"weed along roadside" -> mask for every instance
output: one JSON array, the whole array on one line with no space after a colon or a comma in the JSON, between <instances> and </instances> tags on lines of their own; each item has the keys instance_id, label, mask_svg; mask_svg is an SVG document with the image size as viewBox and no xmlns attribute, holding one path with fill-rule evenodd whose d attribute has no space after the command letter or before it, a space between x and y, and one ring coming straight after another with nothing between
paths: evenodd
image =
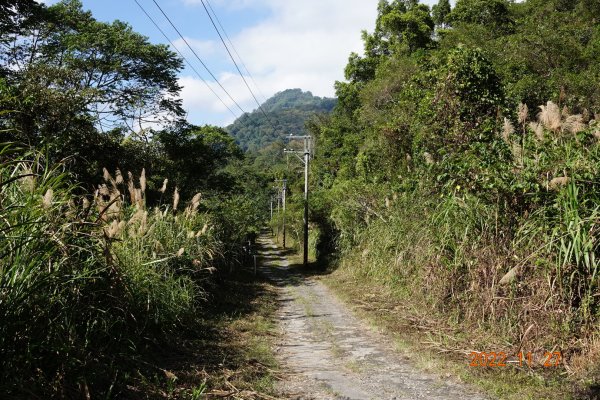
<instances>
[{"instance_id":1,"label":"weed along roadside","mask_svg":"<svg viewBox=\"0 0 600 400\"><path fill-rule=\"evenodd\" d=\"M216 391L247 394L269 392L274 365L269 346L272 334L273 293L270 284L255 278L252 264L239 264L230 272L229 263L234 261L234 250L242 244L227 242L220 236L227 227L227 220L208 207L208 200L196 193L186 204L181 200L177 186L171 190L165 179L160 190L162 195L173 193L170 203L148 208L148 184L151 180L142 169L139 176L104 169L103 181L92 196L78 195L59 165L49 168L39 153L22 151L7 145L1 148L0 154L11 158L0 165L2 233L6 235L0 243L3 254L0 282L5 289L0 302L0 348L3 352L0 386L6 398L105 396L109 398L187 398Z\"/></svg>"},{"instance_id":2,"label":"weed along roadside","mask_svg":"<svg viewBox=\"0 0 600 400\"><path fill-rule=\"evenodd\" d=\"M337 272L322 281L374 329L384 334L394 342L394 348L402 353L418 368L440 376L444 378L467 383L477 388L491 398L506 399L572 399L588 397L580 397L559 361L560 353L509 350L500 337L494 338L482 331L465 334L463 328L444 321L436 320L428 309L410 305L392 293L384 291L377 285L365 283Z\"/></svg>"},{"instance_id":3,"label":"weed along roadside","mask_svg":"<svg viewBox=\"0 0 600 400\"><path fill-rule=\"evenodd\" d=\"M186 333L181 340L168 346L151 360L153 367L140 372L133 387L140 395L158 399L193 399L216 398L271 399L275 393L275 383L280 377L279 367L273 350L277 339L277 329L274 321L277 293L276 288L267 281L255 277L252 266L248 266L245 270L223 276L210 290L207 297L210 304L201 315L191 331Z\"/></svg>"}]
</instances>

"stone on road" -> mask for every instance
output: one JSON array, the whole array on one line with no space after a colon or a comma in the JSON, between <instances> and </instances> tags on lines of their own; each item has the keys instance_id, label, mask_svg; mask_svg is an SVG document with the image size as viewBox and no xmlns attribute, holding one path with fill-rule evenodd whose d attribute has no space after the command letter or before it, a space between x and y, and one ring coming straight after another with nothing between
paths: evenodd
<instances>
[{"instance_id":1,"label":"stone on road","mask_svg":"<svg viewBox=\"0 0 600 400\"><path fill-rule=\"evenodd\" d=\"M408 359L395 349L392 343L382 335L375 332L362 322L318 280L290 272L287 260L268 238L260 238L262 263L261 272L266 274L281 287L279 318L282 335L278 350L279 358L285 370L290 372L279 385L282 397L301 399L441 399L448 400L486 398L465 385L447 380L419 370Z\"/></svg>"}]
</instances>

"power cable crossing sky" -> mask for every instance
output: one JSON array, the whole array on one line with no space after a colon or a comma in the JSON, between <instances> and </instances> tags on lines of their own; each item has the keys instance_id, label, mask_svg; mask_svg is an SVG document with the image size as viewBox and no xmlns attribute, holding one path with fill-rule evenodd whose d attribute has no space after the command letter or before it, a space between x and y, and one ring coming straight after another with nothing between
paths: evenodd
<instances>
[{"instance_id":1,"label":"power cable crossing sky","mask_svg":"<svg viewBox=\"0 0 600 400\"><path fill-rule=\"evenodd\" d=\"M170 24L187 46L194 55L202 65L215 81L233 102L242 113L243 114L247 113L223 86L218 79L202 60L195 51L172 21L157 2L153 0L153 2L157 7Z\"/></svg>"},{"instance_id":2,"label":"power cable crossing sky","mask_svg":"<svg viewBox=\"0 0 600 400\"><path fill-rule=\"evenodd\" d=\"M213 19L206 5L204 0L201 0L203 7L211 22L220 39L228 54L235 66L239 74L256 103L259 109L265 117L273 129L276 130L275 126L273 124L270 119L261 106L260 103L251 88L243 74L225 41L222 36Z\"/></svg>"},{"instance_id":3,"label":"power cable crossing sky","mask_svg":"<svg viewBox=\"0 0 600 400\"><path fill-rule=\"evenodd\" d=\"M232 42L213 8L207 0L201 0L202 5L213 26L237 71L258 107L260 111L274 130L277 130L271 119L264 110L232 53L230 47L235 53L238 59L255 85L256 89L260 92L259 88L255 81ZM197 70L192 64L177 47L155 20L138 0L134 0L137 5L156 28L173 48L182 58L204 84L227 109L235 118L239 117L233 111ZM223 86L219 80L193 48L172 20L166 13L156 0L152 0L161 13L192 53L223 91L242 113L249 115L240 105L227 89ZM225 41L223 35L228 39L229 47ZM214 21L216 20L221 29L221 32Z\"/></svg>"},{"instance_id":4,"label":"power cable crossing sky","mask_svg":"<svg viewBox=\"0 0 600 400\"><path fill-rule=\"evenodd\" d=\"M145 9L138 1L139 0L134 0L143 12L153 24L160 32L176 51L185 61L188 65L196 74L199 78L207 87L219 100L229 111L235 119L237 116L227 104L223 100L218 94L208 83L196 69L193 65L174 44L156 22L149 14Z\"/></svg>"}]
</instances>

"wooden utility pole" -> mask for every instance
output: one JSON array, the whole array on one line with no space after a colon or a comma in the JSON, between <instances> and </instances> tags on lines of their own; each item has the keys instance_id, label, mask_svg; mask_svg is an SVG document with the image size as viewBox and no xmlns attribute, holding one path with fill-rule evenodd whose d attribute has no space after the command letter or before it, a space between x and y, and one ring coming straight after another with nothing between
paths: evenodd
<instances>
[{"instance_id":1,"label":"wooden utility pole","mask_svg":"<svg viewBox=\"0 0 600 400\"><path fill-rule=\"evenodd\" d=\"M309 193L308 189L309 175L309 166L311 154L311 136L294 136L290 135L287 139L302 139L304 142L304 151L297 151L284 149L284 153L294 153L304 164L304 180L305 178L304 187L304 210L303 223L304 227L303 254L303 263L305 267L308 263L308 239L309 235L308 224L309 219L308 206L308 199ZM300 158L299 153L304 156Z\"/></svg>"}]
</instances>

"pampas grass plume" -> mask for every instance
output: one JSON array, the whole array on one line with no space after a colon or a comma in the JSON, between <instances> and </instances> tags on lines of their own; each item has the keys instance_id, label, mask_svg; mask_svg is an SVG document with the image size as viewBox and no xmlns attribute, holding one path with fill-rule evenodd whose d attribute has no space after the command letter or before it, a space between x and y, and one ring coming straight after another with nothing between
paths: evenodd
<instances>
[{"instance_id":1,"label":"pampas grass plume","mask_svg":"<svg viewBox=\"0 0 600 400\"><path fill-rule=\"evenodd\" d=\"M116 184L122 184L124 181L121 171L118 168L116 171L115 180Z\"/></svg>"},{"instance_id":2,"label":"pampas grass plume","mask_svg":"<svg viewBox=\"0 0 600 400\"><path fill-rule=\"evenodd\" d=\"M163 182L163 184L160 190L159 191L163 194L164 194L167 188L168 180L166 177Z\"/></svg>"},{"instance_id":3,"label":"pampas grass plume","mask_svg":"<svg viewBox=\"0 0 600 400\"><path fill-rule=\"evenodd\" d=\"M571 133L576 134L583 131L587 129L587 125L583 121L583 116L578 114L574 115L568 116L563 124L563 129Z\"/></svg>"},{"instance_id":4,"label":"pampas grass plume","mask_svg":"<svg viewBox=\"0 0 600 400\"><path fill-rule=\"evenodd\" d=\"M141 174L140 179L140 183L141 193L144 194L146 190L146 175L145 168L143 168Z\"/></svg>"},{"instance_id":5,"label":"pampas grass plume","mask_svg":"<svg viewBox=\"0 0 600 400\"><path fill-rule=\"evenodd\" d=\"M180 197L178 189L178 187L175 187L173 198L173 210L176 211L179 203Z\"/></svg>"},{"instance_id":6,"label":"pampas grass plume","mask_svg":"<svg viewBox=\"0 0 600 400\"><path fill-rule=\"evenodd\" d=\"M110 196L110 191L107 186L106 184L101 184L98 189L98 191L99 195L104 196Z\"/></svg>"},{"instance_id":7,"label":"pampas grass plume","mask_svg":"<svg viewBox=\"0 0 600 400\"><path fill-rule=\"evenodd\" d=\"M53 191L50 187L46 192L44 196L42 198L42 206L44 209L48 209L52 206L53 196Z\"/></svg>"},{"instance_id":8,"label":"pampas grass plume","mask_svg":"<svg viewBox=\"0 0 600 400\"><path fill-rule=\"evenodd\" d=\"M538 117L539 121L548 129L557 132L561 127L561 113L559 108L556 104L549 100L545 106L540 106L541 111Z\"/></svg>"},{"instance_id":9,"label":"pampas grass plume","mask_svg":"<svg viewBox=\"0 0 600 400\"><path fill-rule=\"evenodd\" d=\"M507 143L510 143L510 137L515 131L514 127L512 123L508 118L504 118L504 121L502 135L503 140Z\"/></svg>"},{"instance_id":10,"label":"pampas grass plume","mask_svg":"<svg viewBox=\"0 0 600 400\"><path fill-rule=\"evenodd\" d=\"M543 141L544 139L544 129L542 124L541 123L531 122L529 125L530 129L534 132L535 136L538 141Z\"/></svg>"},{"instance_id":11,"label":"pampas grass plume","mask_svg":"<svg viewBox=\"0 0 600 400\"><path fill-rule=\"evenodd\" d=\"M128 171L128 180L127 184L130 198L130 203L133 204L136 202L135 185L133 179L133 175L132 173Z\"/></svg>"},{"instance_id":12,"label":"pampas grass plume","mask_svg":"<svg viewBox=\"0 0 600 400\"><path fill-rule=\"evenodd\" d=\"M518 107L518 122L522 125L523 125L527 122L529 112L528 107L526 104L520 103Z\"/></svg>"},{"instance_id":13,"label":"pampas grass plume","mask_svg":"<svg viewBox=\"0 0 600 400\"><path fill-rule=\"evenodd\" d=\"M109 183L114 180L113 179L108 170L106 169L108 168L103 168L103 180L104 178L105 182Z\"/></svg>"}]
</instances>

